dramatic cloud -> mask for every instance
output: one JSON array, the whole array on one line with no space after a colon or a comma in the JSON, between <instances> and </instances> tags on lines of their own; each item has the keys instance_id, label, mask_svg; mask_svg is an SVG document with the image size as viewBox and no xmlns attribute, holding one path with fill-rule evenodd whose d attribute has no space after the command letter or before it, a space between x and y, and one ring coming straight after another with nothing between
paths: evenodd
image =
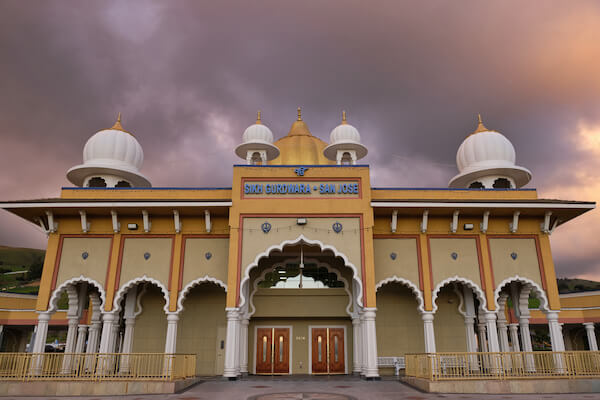
<instances>
[{"instance_id":1,"label":"dramatic cloud","mask_svg":"<svg viewBox=\"0 0 600 400\"><path fill-rule=\"evenodd\" d=\"M597 2L523 1L423 2L370 1L285 2L109 1L97 2L53 1L29 3L0 0L0 169L0 199L54 197L66 185L65 170L81 162L81 152L86 140L96 131L111 126L118 111L124 113L124 126L135 133L145 150L144 172L156 186L230 186L234 147L246 126L253 122L257 108L278 138L287 132L299 105L312 132L326 141L344 108L370 150L367 158L376 186L444 186L456 172L454 154L463 138L474 129L477 112L482 113L487 127L501 131L515 144L519 164L532 170L534 178L529 187L537 187L543 196L595 201L600 195L600 182L596 179L600 117L600 6ZM600 225L595 211L558 229L552 237L558 275L600 277L600 250L594 243ZM44 237L35 229L4 213L0 214L0 244L44 247Z\"/></svg>"}]
</instances>

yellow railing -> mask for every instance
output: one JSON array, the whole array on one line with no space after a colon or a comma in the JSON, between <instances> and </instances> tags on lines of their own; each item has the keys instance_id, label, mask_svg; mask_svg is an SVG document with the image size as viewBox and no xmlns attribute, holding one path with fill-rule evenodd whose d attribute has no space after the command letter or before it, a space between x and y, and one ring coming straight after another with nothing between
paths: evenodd
<instances>
[{"instance_id":1,"label":"yellow railing","mask_svg":"<svg viewBox=\"0 0 600 400\"><path fill-rule=\"evenodd\" d=\"M492 379L496 380L538 378L561 378L570 379L579 378L600 377L600 351L566 351L564 352L516 352L494 353L433 353L409 354L405 355L406 367L406 376L437 380Z\"/></svg>"},{"instance_id":2,"label":"yellow railing","mask_svg":"<svg viewBox=\"0 0 600 400\"><path fill-rule=\"evenodd\" d=\"M187 378L195 376L196 354L133 353L125 354L113 353L0 353L0 380L86 380L90 381L113 380L155 380L168 381Z\"/></svg>"}]
</instances>

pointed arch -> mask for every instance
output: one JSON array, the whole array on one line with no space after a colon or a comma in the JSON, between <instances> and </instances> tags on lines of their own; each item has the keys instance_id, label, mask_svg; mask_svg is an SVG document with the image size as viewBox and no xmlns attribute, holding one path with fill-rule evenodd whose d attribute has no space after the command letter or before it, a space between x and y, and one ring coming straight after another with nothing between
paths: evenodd
<instances>
[{"instance_id":1,"label":"pointed arch","mask_svg":"<svg viewBox=\"0 0 600 400\"><path fill-rule=\"evenodd\" d=\"M412 291L415 296L417 300L418 305L418 309L422 314L424 311L424 301L423 294L415 284L409 280L395 275L382 280L376 285L376 292L383 286L389 283L400 283L408 287Z\"/></svg>"},{"instance_id":2,"label":"pointed arch","mask_svg":"<svg viewBox=\"0 0 600 400\"><path fill-rule=\"evenodd\" d=\"M530 286L536 294L540 300L540 309L546 312L550 311L549 310L549 302L545 292L537 283L532 280L528 278L515 275L515 276L504 279L496 288L494 292L494 300L496 305L496 309L498 309L498 300L501 292L504 287L512 282L518 282L526 286Z\"/></svg>"},{"instance_id":3,"label":"pointed arch","mask_svg":"<svg viewBox=\"0 0 600 400\"><path fill-rule=\"evenodd\" d=\"M204 277L198 278L188 283L179 294L177 302L177 307L176 314L179 314L183 309L183 302L185 298L191 289L196 286L202 283L207 283L205 282L213 283L222 287L227 293L227 285L219 279L205 275Z\"/></svg>"},{"instance_id":4,"label":"pointed arch","mask_svg":"<svg viewBox=\"0 0 600 400\"><path fill-rule=\"evenodd\" d=\"M280 244L272 245L263 252L258 254L255 258L253 262L246 266L243 273L243 278L240 282L240 300L238 307L242 308L245 304L247 300L243 290L242 289L250 278L250 271L258 266L259 261L263 258L267 257L274 251L282 251L285 246L295 245L303 242L312 245L316 245L320 247L321 251L331 251L335 257L341 258L344 262L345 266L349 267L353 272L352 280L358 285L359 290L359 294L357 297L357 303L361 308L363 305L363 286L356 267L348 259L346 255L340 252L333 245L327 245L320 241L306 238L304 234L300 234L296 239L284 240Z\"/></svg>"},{"instance_id":5,"label":"pointed arch","mask_svg":"<svg viewBox=\"0 0 600 400\"><path fill-rule=\"evenodd\" d=\"M164 308L165 313L169 313L169 292L165 285L159 281L153 278L144 275L141 277L135 278L129 281L123 285L121 287L117 292L113 304L113 308L112 312L120 312L120 305L121 301L129 289L136 285L146 282L151 283L159 287L163 295L165 302Z\"/></svg>"},{"instance_id":6,"label":"pointed arch","mask_svg":"<svg viewBox=\"0 0 600 400\"><path fill-rule=\"evenodd\" d=\"M74 277L64 282L54 290L50 298L48 308L48 312L54 313L57 309L57 303L60 297L60 294L70 286L76 285L78 283L84 282L93 285L98 291L100 296L101 304L101 308L103 308L105 303L106 297L105 291L101 284L93 279L81 275L78 277Z\"/></svg>"},{"instance_id":7,"label":"pointed arch","mask_svg":"<svg viewBox=\"0 0 600 400\"><path fill-rule=\"evenodd\" d=\"M312 263L316 264L318 268L324 267L331 273L335 273L340 281L344 282L344 289L350 299L345 310L348 315L352 316L353 314L351 310L353 303L353 296L350 290L348 281L342 276L341 272L331 267L327 264L319 261L313 258L304 258L305 263ZM253 289L248 298L248 310L252 310L247 313L247 317L251 317L256 311L253 301L254 296L258 289L258 284L265 279L267 273L272 272L280 263L276 263L270 268L266 268L259 277L256 278L253 285ZM282 265L294 261L299 261L300 257L292 257L281 262Z\"/></svg>"},{"instance_id":8,"label":"pointed arch","mask_svg":"<svg viewBox=\"0 0 600 400\"><path fill-rule=\"evenodd\" d=\"M447 278L439 283L437 285L432 293L432 299L433 313L437 312L438 306L437 308L436 300L438 296L441 289L445 286L451 283L456 282L461 283L466 286L472 289L480 303L480 307L484 312L488 312L487 305L485 295L481 288L477 284L470 280L466 278L460 277L456 275L455 276Z\"/></svg>"}]
</instances>

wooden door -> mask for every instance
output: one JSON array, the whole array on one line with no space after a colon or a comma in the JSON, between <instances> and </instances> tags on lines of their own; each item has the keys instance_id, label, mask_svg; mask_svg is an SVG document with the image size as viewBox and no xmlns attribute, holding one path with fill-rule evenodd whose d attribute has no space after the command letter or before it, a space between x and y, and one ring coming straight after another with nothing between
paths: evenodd
<instances>
[{"instance_id":1,"label":"wooden door","mask_svg":"<svg viewBox=\"0 0 600 400\"><path fill-rule=\"evenodd\" d=\"M274 350L273 357L273 373L280 374L289 374L289 328L274 328L273 333L273 338L274 342L273 349Z\"/></svg>"},{"instance_id":2,"label":"wooden door","mask_svg":"<svg viewBox=\"0 0 600 400\"><path fill-rule=\"evenodd\" d=\"M272 328L257 328L257 334L256 363L256 374L266 373L271 374L273 370L272 357Z\"/></svg>"},{"instance_id":3,"label":"wooden door","mask_svg":"<svg viewBox=\"0 0 600 400\"><path fill-rule=\"evenodd\" d=\"M328 328L329 332L329 373L335 374L338 373L345 373L344 342L344 328Z\"/></svg>"},{"instance_id":4,"label":"wooden door","mask_svg":"<svg viewBox=\"0 0 600 400\"><path fill-rule=\"evenodd\" d=\"M312 336L311 344L312 372L316 374L321 373L328 373L328 369L327 356L328 355L327 348L328 341L327 338L327 328L312 328L311 336Z\"/></svg>"},{"instance_id":5,"label":"wooden door","mask_svg":"<svg viewBox=\"0 0 600 400\"><path fill-rule=\"evenodd\" d=\"M217 327L216 348L215 371L216 376L222 375L224 370L225 347L226 329L226 325L220 325Z\"/></svg>"}]
</instances>

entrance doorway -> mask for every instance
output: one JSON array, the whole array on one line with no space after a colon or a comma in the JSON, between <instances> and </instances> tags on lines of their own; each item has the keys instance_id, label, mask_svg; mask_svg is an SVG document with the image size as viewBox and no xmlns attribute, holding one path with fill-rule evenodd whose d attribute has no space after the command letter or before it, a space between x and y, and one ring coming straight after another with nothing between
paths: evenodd
<instances>
[{"instance_id":1,"label":"entrance doorway","mask_svg":"<svg viewBox=\"0 0 600 400\"><path fill-rule=\"evenodd\" d=\"M290 374L290 328L286 327L257 327L256 334L256 374Z\"/></svg>"},{"instance_id":2,"label":"entrance doorway","mask_svg":"<svg viewBox=\"0 0 600 400\"><path fill-rule=\"evenodd\" d=\"M310 341L311 347L310 351L311 361L311 372L314 374L342 374L346 373L345 329L344 327L310 327L310 334L311 337Z\"/></svg>"}]
</instances>

